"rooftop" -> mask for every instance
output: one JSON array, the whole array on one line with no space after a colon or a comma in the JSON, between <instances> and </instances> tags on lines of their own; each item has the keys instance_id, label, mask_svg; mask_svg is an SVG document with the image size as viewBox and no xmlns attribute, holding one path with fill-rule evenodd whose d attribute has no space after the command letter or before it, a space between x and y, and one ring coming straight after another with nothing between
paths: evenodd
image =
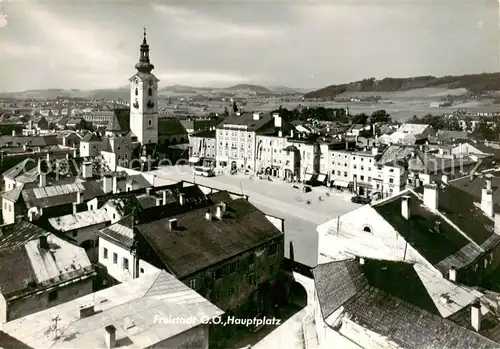
<instances>
[{"instance_id":1,"label":"rooftop","mask_svg":"<svg viewBox=\"0 0 500 349\"><path fill-rule=\"evenodd\" d=\"M259 120L254 120L253 113L249 112L243 112L242 114L238 115L233 114L225 118L221 123L217 125L217 128L231 128L232 125L246 126L248 131L256 131L260 129L268 123L272 122L274 120L272 115L270 113L266 113L260 114Z\"/></svg>"},{"instance_id":2,"label":"rooftop","mask_svg":"<svg viewBox=\"0 0 500 349\"><path fill-rule=\"evenodd\" d=\"M117 348L146 348L200 325L202 320L214 318L223 314L221 310L166 272L162 271L145 276L77 299L19 319L3 324L3 331L12 337L17 339L34 348L40 349L73 348L105 348L105 327L112 325L116 328L116 336ZM94 303L94 314L81 319L78 314L78 308ZM51 334L52 318L59 317L58 326L61 330L57 339ZM157 321L158 317L166 319L179 317L190 320L176 323Z\"/></svg>"},{"instance_id":3,"label":"rooftop","mask_svg":"<svg viewBox=\"0 0 500 349\"><path fill-rule=\"evenodd\" d=\"M343 315L361 326L382 336L386 341L395 343L401 347L410 349L429 348L441 349L454 348L459 349L482 348L497 348L498 344L441 317L434 300L430 296L419 274L412 265L402 262L395 262L372 260L365 260L364 264L360 264L359 260L349 259L318 265L313 269L313 273L323 317L325 320L339 308L343 306ZM341 324L340 332L344 331Z\"/></svg>"},{"instance_id":4,"label":"rooftop","mask_svg":"<svg viewBox=\"0 0 500 349\"><path fill-rule=\"evenodd\" d=\"M177 228L173 231L169 229L169 219L165 218L136 226L137 230L146 240L162 261L177 277L181 278L263 244L283 235L265 216L264 214L247 201L243 199L226 200L226 213L221 220L213 218L209 223L205 216L208 209L215 215L215 205L200 208L181 213L171 217L177 219Z\"/></svg>"},{"instance_id":5,"label":"rooftop","mask_svg":"<svg viewBox=\"0 0 500 349\"><path fill-rule=\"evenodd\" d=\"M92 211L84 211L58 217L50 218L48 220L52 227L58 231L65 232L75 230L81 228L95 225L111 221L111 216L107 211L105 207L100 207L102 208Z\"/></svg>"},{"instance_id":6,"label":"rooftop","mask_svg":"<svg viewBox=\"0 0 500 349\"><path fill-rule=\"evenodd\" d=\"M2 227L2 234L0 238L0 276L0 286L4 295L12 297L21 295L49 287L53 284L62 281L84 276L90 277L93 273L93 268L84 249L63 240L26 221L21 221L11 225ZM47 236L49 249L40 248L39 241L40 236Z\"/></svg>"}]
</instances>

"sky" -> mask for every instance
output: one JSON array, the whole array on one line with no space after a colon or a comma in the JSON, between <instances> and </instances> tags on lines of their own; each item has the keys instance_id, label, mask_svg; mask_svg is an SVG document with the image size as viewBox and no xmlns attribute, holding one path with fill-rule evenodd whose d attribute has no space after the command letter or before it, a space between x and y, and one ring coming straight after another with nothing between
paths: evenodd
<instances>
[{"instance_id":1,"label":"sky","mask_svg":"<svg viewBox=\"0 0 500 349\"><path fill-rule=\"evenodd\" d=\"M403 77L426 75L438 76L500 71L500 26L498 1L484 0L425 0L305 1L295 0L270 2L255 0L251 2L232 0L213 2L169 1L85 1L57 0L47 1L2 1L0 21L0 90L6 92L53 88L97 89L126 86L134 73L145 26L147 30L151 61L155 66L154 74L160 79L160 87L176 84L221 87L244 83L312 89L366 78Z\"/></svg>"}]
</instances>

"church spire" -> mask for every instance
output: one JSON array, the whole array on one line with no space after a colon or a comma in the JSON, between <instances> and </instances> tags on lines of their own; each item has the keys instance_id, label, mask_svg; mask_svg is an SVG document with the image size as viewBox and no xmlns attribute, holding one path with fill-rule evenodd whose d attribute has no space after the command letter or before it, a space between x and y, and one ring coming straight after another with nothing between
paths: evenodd
<instances>
[{"instance_id":1,"label":"church spire","mask_svg":"<svg viewBox=\"0 0 500 349\"><path fill-rule=\"evenodd\" d=\"M150 73L153 68L154 70L154 65L150 63L149 52L149 46L147 42L146 32L146 28L144 28L144 33L143 42L140 47L140 57L139 61L135 66L135 67L139 72L146 73Z\"/></svg>"}]
</instances>

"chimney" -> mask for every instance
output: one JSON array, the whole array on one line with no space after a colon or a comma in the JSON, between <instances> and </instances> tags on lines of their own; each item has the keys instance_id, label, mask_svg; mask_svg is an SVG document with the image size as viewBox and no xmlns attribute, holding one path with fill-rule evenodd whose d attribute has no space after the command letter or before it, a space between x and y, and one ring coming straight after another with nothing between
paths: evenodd
<instances>
[{"instance_id":1,"label":"chimney","mask_svg":"<svg viewBox=\"0 0 500 349\"><path fill-rule=\"evenodd\" d=\"M16 135L16 131L14 130L12 130L12 136L15 137Z\"/></svg>"},{"instance_id":2,"label":"chimney","mask_svg":"<svg viewBox=\"0 0 500 349\"><path fill-rule=\"evenodd\" d=\"M153 189L149 187L147 188L146 189L146 195L149 196L151 195L151 189Z\"/></svg>"},{"instance_id":3,"label":"chimney","mask_svg":"<svg viewBox=\"0 0 500 349\"><path fill-rule=\"evenodd\" d=\"M403 217L407 220L410 218L410 203L411 197L408 195L406 195L402 197L401 206L401 213Z\"/></svg>"},{"instance_id":4,"label":"chimney","mask_svg":"<svg viewBox=\"0 0 500 349\"><path fill-rule=\"evenodd\" d=\"M254 112L253 115L253 120L257 120L256 121L260 120L260 113L256 112Z\"/></svg>"},{"instance_id":5,"label":"chimney","mask_svg":"<svg viewBox=\"0 0 500 349\"><path fill-rule=\"evenodd\" d=\"M163 191L162 193L163 205L166 205L167 203L167 191Z\"/></svg>"},{"instance_id":6,"label":"chimney","mask_svg":"<svg viewBox=\"0 0 500 349\"><path fill-rule=\"evenodd\" d=\"M486 188L482 189L481 197L481 201L480 205L481 209L484 213L486 215L489 217L493 218L495 213L494 214L493 195L493 191L487 189L488 185L487 183ZM490 182L490 186L491 188L491 184Z\"/></svg>"},{"instance_id":7,"label":"chimney","mask_svg":"<svg viewBox=\"0 0 500 349\"><path fill-rule=\"evenodd\" d=\"M40 173L39 178L39 187L42 188L46 186L47 186L47 181L46 174L44 173Z\"/></svg>"},{"instance_id":8,"label":"chimney","mask_svg":"<svg viewBox=\"0 0 500 349\"><path fill-rule=\"evenodd\" d=\"M46 157L47 165L51 164L50 163L50 153L47 153Z\"/></svg>"},{"instance_id":9,"label":"chimney","mask_svg":"<svg viewBox=\"0 0 500 349\"><path fill-rule=\"evenodd\" d=\"M222 205L218 205L216 208L216 218L220 220L223 218L223 214L224 214Z\"/></svg>"},{"instance_id":10,"label":"chimney","mask_svg":"<svg viewBox=\"0 0 500 349\"><path fill-rule=\"evenodd\" d=\"M210 210L207 210L206 215L205 213L205 218L209 221L213 220L212 219L212 214Z\"/></svg>"},{"instance_id":11,"label":"chimney","mask_svg":"<svg viewBox=\"0 0 500 349\"><path fill-rule=\"evenodd\" d=\"M161 206L162 204L162 198L157 197L155 198L156 202L156 206Z\"/></svg>"},{"instance_id":12,"label":"chimney","mask_svg":"<svg viewBox=\"0 0 500 349\"><path fill-rule=\"evenodd\" d=\"M373 146L372 149L372 154L374 157L378 155L378 148L375 146Z\"/></svg>"},{"instance_id":13,"label":"chimney","mask_svg":"<svg viewBox=\"0 0 500 349\"><path fill-rule=\"evenodd\" d=\"M442 175L441 178L441 180L444 184L448 184L448 176L446 175Z\"/></svg>"},{"instance_id":14,"label":"chimney","mask_svg":"<svg viewBox=\"0 0 500 349\"><path fill-rule=\"evenodd\" d=\"M174 218L169 220L169 229L171 230L175 230L177 227L177 219Z\"/></svg>"},{"instance_id":15,"label":"chimney","mask_svg":"<svg viewBox=\"0 0 500 349\"><path fill-rule=\"evenodd\" d=\"M77 158L77 154L78 156L77 151L76 147L73 151L73 158Z\"/></svg>"},{"instance_id":16,"label":"chimney","mask_svg":"<svg viewBox=\"0 0 500 349\"><path fill-rule=\"evenodd\" d=\"M441 304L446 304L450 303L450 299L449 295L445 294L443 294L440 296L440 300Z\"/></svg>"},{"instance_id":17,"label":"chimney","mask_svg":"<svg viewBox=\"0 0 500 349\"><path fill-rule=\"evenodd\" d=\"M439 155L442 155L440 156L444 155L444 149L443 148L439 148Z\"/></svg>"},{"instance_id":18,"label":"chimney","mask_svg":"<svg viewBox=\"0 0 500 349\"><path fill-rule=\"evenodd\" d=\"M79 306L78 313L79 318L83 318L91 316L95 313L94 308L94 304L89 304L85 305Z\"/></svg>"},{"instance_id":19,"label":"chimney","mask_svg":"<svg viewBox=\"0 0 500 349\"><path fill-rule=\"evenodd\" d=\"M39 248L41 249L48 250L49 248L48 240L46 235L44 235L39 237Z\"/></svg>"},{"instance_id":20,"label":"chimney","mask_svg":"<svg viewBox=\"0 0 500 349\"><path fill-rule=\"evenodd\" d=\"M73 206L73 215L76 215L77 211L77 204L78 203L74 202L72 208Z\"/></svg>"},{"instance_id":21,"label":"chimney","mask_svg":"<svg viewBox=\"0 0 500 349\"><path fill-rule=\"evenodd\" d=\"M278 133L278 137L281 138L283 137L283 133L282 130L279 130Z\"/></svg>"},{"instance_id":22,"label":"chimney","mask_svg":"<svg viewBox=\"0 0 500 349\"><path fill-rule=\"evenodd\" d=\"M437 186L433 181L433 183L425 185L424 188L424 205L432 211L434 212L437 211L438 207L438 190Z\"/></svg>"},{"instance_id":23,"label":"chimney","mask_svg":"<svg viewBox=\"0 0 500 349\"><path fill-rule=\"evenodd\" d=\"M33 211L28 211L28 217L30 222L33 222L34 220L34 216L35 212Z\"/></svg>"},{"instance_id":24,"label":"chimney","mask_svg":"<svg viewBox=\"0 0 500 349\"><path fill-rule=\"evenodd\" d=\"M365 263L365 259L363 257L359 257L359 261L360 265L364 265Z\"/></svg>"},{"instance_id":25,"label":"chimney","mask_svg":"<svg viewBox=\"0 0 500 349\"><path fill-rule=\"evenodd\" d=\"M294 130L292 130L294 129L290 130L290 137L293 138L294 136Z\"/></svg>"},{"instance_id":26,"label":"chimney","mask_svg":"<svg viewBox=\"0 0 500 349\"><path fill-rule=\"evenodd\" d=\"M82 194L79 190L77 193L77 199L76 203L79 204L83 203L82 202Z\"/></svg>"},{"instance_id":27,"label":"chimney","mask_svg":"<svg viewBox=\"0 0 500 349\"><path fill-rule=\"evenodd\" d=\"M457 271L455 267L451 266L449 270L449 274L448 277L450 281L456 282L457 276Z\"/></svg>"},{"instance_id":28,"label":"chimney","mask_svg":"<svg viewBox=\"0 0 500 349\"><path fill-rule=\"evenodd\" d=\"M111 325L109 325L105 327L106 334L105 338L106 348L109 349L114 349L116 346L116 330L115 326Z\"/></svg>"},{"instance_id":29,"label":"chimney","mask_svg":"<svg viewBox=\"0 0 500 349\"><path fill-rule=\"evenodd\" d=\"M26 151L27 150L27 146L26 142L23 146L23 150Z\"/></svg>"},{"instance_id":30,"label":"chimney","mask_svg":"<svg viewBox=\"0 0 500 349\"><path fill-rule=\"evenodd\" d=\"M486 189L490 191L492 190L492 177L494 177L490 174L488 174L484 177L486 177Z\"/></svg>"},{"instance_id":31,"label":"chimney","mask_svg":"<svg viewBox=\"0 0 500 349\"><path fill-rule=\"evenodd\" d=\"M179 203L181 206L184 205L185 201L185 195L184 193L180 193L179 196Z\"/></svg>"},{"instance_id":32,"label":"chimney","mask_svg":"<svg viewBox=\"0 0 500 349\"><path fill-rule=\"evenodd\" d=\"M475 301L471 306L471 325L478 333L481 329L481 322L482 318L481 309L481 305L479 301Z\"/></svg>"},{"instance_id":33,"label":"chimney","mask_svg":"<svg viewBox=\"0 0 500 349\"><path fill-rule=\"evenodd\" d=\"M118 193L118 189L117 182L118 179L116 175L115 174L112 178L113 192L114 194Z\"/></svg>"},{"instance_id":34,"label":"chimney","mask_svg":"<svg viewBox=\"0 0 500 349\"><path fill-rule=\"evenodd\" d=\"M415 178L415 182L414 180L415 186L416 188L420 187L421 183L420 178L416 177L418 178Z\"/></svg>"},{"instance_id":35,"label":"chimney","mask_svg":"<svg viewBox=\"0 0 500 349\"><path fill-rule=\"evenodd\" d=\"M84 162L82 165L82 175L84 179L92 178L92 162Z\"/></svg>"},{"instance_id":36,"label":"chimney","mask_svg":"<svg viewBox=\"0 0 500 349\"><path fill-rule=\"evenodd\" d=\"M109 193L112 192L112 183L113 179L112 176L109 175L105 175L103 179L103 190L105 193Z\"/></svg>"}]
</instances>

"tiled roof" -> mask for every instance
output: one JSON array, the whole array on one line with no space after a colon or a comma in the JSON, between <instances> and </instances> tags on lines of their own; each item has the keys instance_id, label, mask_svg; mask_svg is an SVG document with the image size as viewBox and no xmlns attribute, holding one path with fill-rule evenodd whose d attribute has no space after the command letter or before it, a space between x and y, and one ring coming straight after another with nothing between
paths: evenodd
<instances>
[{"instance_id":1,"label":"tiled roof","mask_svg":"<svg viewBox=\"0 0 500 349\"><path fill-rule=\"evenodd\" d=\"M483 336L492 340L500 344L500 321L492 312L488 311L487 313L482 315L479 333ZM468 305L457 312L451 315L448 319L458 324L463 327L473 331L471 317L471 305Z\"/></svg>"},{"instance_id":2,"label":"tiled roof","mask_svg":"<svg viewBox=\"0 0 500 349\"><path fill-rule=\"evenodd\" d=\"M223 311L215 306L171 275L164 271L159 271L149 274L141 275L140 279L132 280L73 300L4 324L2 329L12 337L36 349L60 349L73 348L77 349L96 348L106 348L105 327L112 325L116 330L116 347L123 349L162 347L161 343L173 343L169 338L177 339L191 329L199 326L205 321L222 315ZM89 304L94 304L94 312L86 317L79 317L78 308ZM55 316L59 317L58 325L59 327L58 336L51 335ZM167 323L169 318L189 319L189 321L171 321ZM174 343L189 343L181 340ZM158 317L165 319L165 321L158 321ZM25 346L19 346L20 349L25 349Z\"/></svg>"},{"instance_id":3,"label":"tiled roof","mask_svg":"<svg viewBox=\"0 0 500 349\"><path fill-rule=\"evenodd\" d=\"M126 133L130 131L130 109L126 108L127 109L115 109L113 112L113 116L111 121L107 129L109 131L117 131L122 133Z\"/></svg>"},{"instance_id":4,"label":"tiled roof","mask_svg":"<svg viewBox=\"0 0 500 349\"><path fill-rule=\"evenodd\" d=\"M247 131L256 131L260 129L267 124L274 121L273 116L269 113L265 113L261 114L259 120L253 120L253 113L245 112L240 115L233 114L225 118L221 123L217 125L217 128L227 128L223 125L244 125L248 126Z\"/></svg>"},{"instance_id":5,"label":"tiled roof","mask_svg":"<svg viewBox=\"0 0 500 349\"><path fill-rule=\"evenodd\" d=\"M454 197L450 191L444 194L440 192L438 196L438 211L452 221L462 232L457 230L438 214L432 212L423 205L423 201L414 193L409 191L372 206L378 213L401 234L403 238L427 260L442 272L446 274L451 266L458 268L467 266L482 254L480 246L486 249L492 246L500 237L493 233L493 222L479 211L468 198ZM410 195L410 219L404 219L401 213L401 200L404 195ZM466 234L469 238L468 240L462 233Z\"/></svg>"},{"instance_id":6,"label":"tiled roof","mask_svg":"<svg viewBox=\"0 0 500 349\"><path fill-rule=\"evenodd\" d=\"M169 219L165 218L137 226L137 230L147 241L163 262L177 277L181 278L196 272L214 264L232 257L237 254L256 247L283 234L266 218L264 214L247 201L243 199L228 201L226 214L222 220L213 219L209 223L205 217L207 207L196 209L174 216L177 220L178 229L174 231L169 230ZM210 210L215 214L215 205L211 205Z\"/></svg>"},{"instance_id":7,"label":"tiled roof","mask_svg":"<svg viewBox=\"0 0 500 349\"><path fill-rule=\"evenodd\" d=\"M214 138L215 140L216 135L216 131L214 130L201 130L203 131L198 131L192 134L191 133L191 137L209 138Z\"/></svg>"},{"instance_id":8,"label":"tiled roof","mask_svg":"<svg viewBox=\"0 0 500 349\"><path fill-rule=\"evenodd\" d=\"M134 224L133 220L134 218L132 214L130 214L117 222L105 228L100 230L97 234L105 239L110 240L126 248L130 249L134 244L134 235L133 228Z\"/></svg>"},{"instance_id":9,"label":"tiled roof","mask_svg":"<svg viewBox=\"0 0 500 349\"><path fill-rule=\"evenodd\" d=\"M9 191L1 193L2 198L4 198L12 202L17 202L17 201L19 198L24 187L24 185L21 185Z\"/></svg>"},{"instance_id":10,"label":"tiled roof","mask_svg":"<svg viewBox=\"0 0 500 349\"><path fill-rule=\"evenodd\" d=\"M443 349L498 348L497 344L477 334L440 317L435 306L426 289L412 265L402 262L366 260L362 266L359 261L351 259L333 262L316 266L313 271L318 297L324 320L343 305L345 316L355 323L384 337L386 341L395 343L402 348L415 349L424 348Z\"/></svg>"},{"instance_id":11,"label":"tiled roof","mask_svg":"<svg viewBox=\"0 0 500 349\"><path fill-rule=\"evenodd\" d=\"M42 208L59 206L76 202L78 192L82 192L82 199L86 201L105 194L102 188L102 181L88 181L86 182L69 184L52 186L40 188L27 189L23 190L22 195L27 207L38 207Z\"/></svg>"},{"instance_id":12,"label":"tiled roof","mask_svg":"<svg viewBox=\"0 0 500 349\"><path fill-rule=\"evenodd\" d=\"M179 120L175 118L159 118L158 121L158 134L161 135L182 135L187 134L187 131Z\"/></svg>"},{"instance_id":13,"label":"tiled roof","mask_svg":"<svg viewBox=\"0 0 500 349\"><path fill-rule=\"evenodd\" d=\"M51 145L58 145L57 135L39 136L18 136L4 135L0 137L0 148L5 146L19 144L17 145L22 146L26 144L30 147L38 147L36 146L45 147Z\"/></svg>"},{"instance_id":14,"label":"tiled roof","mask_svg":"<svg viewBox=\"0 0 500 349\"><path fill-rule=\"evenodd\" d=\"M474 201L479 202L481 201L482 190L486 184L486 175L474 175L473 177L469 176L465 176L461 178L449 181L450 186L454 187L472 196ZM494 171L489 173L492 182L493 196L493 202L497 207L500 203L500 171Z\"/></svg>"},{"instance_id":15,"label":"tiled roof","mask_svg":"<svg viewBox=\"0 0 500 349\"><path fill-rule=\"evenodd\" d=\"M37 161L31 158L27 158L8 170L3 173L3 176L7 178L14 179L18 176L23 174L35 168L37 168Z\"/></svg>"},{"instance_id":16,"label":"tiled roof","mask_svg":"<svg viewBox=\"0 0 500 349\"><path fill-rule=\"evenodd\" d=\"M93 132L94 133L89 133L85 136L83 137L82 142L101 142L102 140L102 138L97 134Z\"/></svg>"}]
</instances>

